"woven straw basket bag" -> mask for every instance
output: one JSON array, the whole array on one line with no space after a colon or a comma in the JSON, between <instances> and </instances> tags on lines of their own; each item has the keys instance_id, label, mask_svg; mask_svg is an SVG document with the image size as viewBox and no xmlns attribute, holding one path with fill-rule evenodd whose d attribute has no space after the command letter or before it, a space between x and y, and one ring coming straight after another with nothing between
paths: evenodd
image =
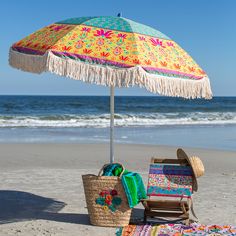
<instances>
[{"instance_id":1,"label":"woven straw basket bag","mask_svg":"<svg viewBox=\"0 0 236 236\"><path fill-rule=\"evenodd\" d=\"M83 183L88 212L90 219L91 224L99 226L111 226L109 227L125 226L129 224L131 213L131 208L129 207L127 199L121 180L122 175L124 171L124 167L123 171L119 177L113 176L101 176L103 169L108 165L104 165L99 172L98 176L89 174L87 175L82 175ZM123 166L118 163L119 165Z\"/></svg>"}]
</instances>

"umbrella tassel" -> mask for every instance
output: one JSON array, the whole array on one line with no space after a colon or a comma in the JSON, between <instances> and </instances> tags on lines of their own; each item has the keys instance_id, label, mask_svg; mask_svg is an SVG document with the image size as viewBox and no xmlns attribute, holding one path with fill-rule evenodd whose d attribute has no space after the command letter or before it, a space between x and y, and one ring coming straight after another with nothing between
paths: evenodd
<instances>
[{"instance_id":1,"label":"umbrella tassel","mask_svg":"<svg viewBox=\"0 0 236 236\"><path fill-rule=\"evenodd\" d=\"M26 71L37 73L41 73L47 71L54 73L58 75L68 77L72 79L81 80L84 82L107 86L124 87L137 86L146 88L148 91L162 95L179 97L190 98L203 98L210 99L212 95L209 78L205 77L197 80L184 78L169 77L158 74L151 74L146 72L141 66L137 66L129 68L123 68L119 69L98 65L90 65L80 61L76 61L68 58L62 58L57 56L51 52L49 52L41 56L37 55L31 55L17 52L10 48L9 62L11 66Z\"/></svg>"}]
</instances>

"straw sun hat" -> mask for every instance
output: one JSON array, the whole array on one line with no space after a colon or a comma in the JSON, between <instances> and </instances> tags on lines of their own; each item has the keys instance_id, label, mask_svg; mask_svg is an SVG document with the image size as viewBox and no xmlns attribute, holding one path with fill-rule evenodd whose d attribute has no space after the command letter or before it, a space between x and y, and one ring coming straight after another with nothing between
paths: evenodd
<instances>
[{"instance_id":1,"label":"straw sun hat","mask_svg":"<svg viewBox=\"0 0 236 236\"><path fill-rule=\"evenodd\" d=\"M184 150L179 148L177 151L177 158L179 159L183 159L187 160L187 161L192 168L193 172L193 190L196 191L198 190L198 187L197 178L203 175L204 173L204 166L200 158L195 156L188 157L188 155L183 151Z\"/></svg>"}]
</instances>

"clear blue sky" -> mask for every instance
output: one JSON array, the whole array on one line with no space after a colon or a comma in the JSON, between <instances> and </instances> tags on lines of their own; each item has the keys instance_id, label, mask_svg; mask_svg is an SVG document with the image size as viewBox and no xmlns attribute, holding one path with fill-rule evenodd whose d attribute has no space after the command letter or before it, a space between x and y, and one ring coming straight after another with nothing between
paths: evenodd
<instances>
[{"instance_id":1,"label":"clear blue sky","mask_svg":"<svg viewBox=\"0 0 236 236\"><path fill-rule=\"evenodd\" d=\"M0 47L0 94L50 94L73 95L108 95L109 89L105 87L92 85L59 77L55 75L47 73L39 75L24 72L11 68L8 64L8 52L10 45L31 33L47 25L57 21L73 17L87 16L112 15L116 16L118 12L122 12L123 17L151 26L159 30L173 39L183 47L201 66L206 71L210 78L214 96L236 96L236 0L142 0L121 0L117 1L113 0L69 0L65 1L57 0L40 0L36 1L24 0L4 0L0 2L1 22ZM130 89L116 89L116 95L152 95L143 89L135 88Z\"/></svg>"}]
</instances>

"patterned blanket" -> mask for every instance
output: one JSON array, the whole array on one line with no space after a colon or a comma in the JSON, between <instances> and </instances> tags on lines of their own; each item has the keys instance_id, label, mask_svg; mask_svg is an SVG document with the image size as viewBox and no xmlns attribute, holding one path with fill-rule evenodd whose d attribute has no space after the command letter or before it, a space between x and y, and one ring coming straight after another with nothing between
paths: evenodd
<instances>
[{"instance_id":1,"label":"patterned blanket","mask_svg":"<svg viewBox=\"0 0 236 236\"><path fill-rule=\"evenodd\" d=\"M201 236L205 235L216 236L225 235L232 236L236 236L236 227L228 225L222 225L224 226L216 225L205 225L194 223L189 226L188 226L181 224L165 224L156 226L148 225L129 225L125 227L117 229L116 236L187 236L194 235Z\"/></svg>"}]
</instances>

